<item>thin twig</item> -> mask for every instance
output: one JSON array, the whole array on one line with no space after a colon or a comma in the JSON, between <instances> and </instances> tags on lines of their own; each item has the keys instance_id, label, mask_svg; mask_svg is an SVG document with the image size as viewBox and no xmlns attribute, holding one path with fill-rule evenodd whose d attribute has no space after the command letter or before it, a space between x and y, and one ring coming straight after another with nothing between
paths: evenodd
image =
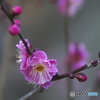
<instances>
[{"instance_id":1,"label":"thin twig","mask_svg":"<svg viewBox=\"0 0 100 100\"><path fill-rule=\"evenodd\" d=\"M88 69L94 67L95 67L100 63L100 59L96 60L92 60L91 62L84 65L83 66L76 69L68 73L62 74L63 75L58 75L53 77L52 81L59 80L64 78L69 77L69 76L72 72L74 74L83 70Z\"/></svg>"},{"instance_id":2,"label":"thin twig","mask_svg":"<svg viewBox=\"0 0 100 100\"><path fill-rule=\"evenodd\" d=\"M26 100L31 96L42 91L42 88L39 86L36 87L31 91L19 99L17 100Z\"/></svg>"}]
</instances>

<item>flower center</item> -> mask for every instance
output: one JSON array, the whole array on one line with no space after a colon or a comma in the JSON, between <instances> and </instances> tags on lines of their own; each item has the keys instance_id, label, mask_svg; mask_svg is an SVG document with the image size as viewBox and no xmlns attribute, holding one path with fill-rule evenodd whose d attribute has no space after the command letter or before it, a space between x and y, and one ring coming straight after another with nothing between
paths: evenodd
<instances>
[{"instance_id":1,"label":"flower center","mask_svg":"<svg viewBox=\"0 0 100 100\"><path fill-rule=\"evenodd\" d=\"M35 69L38 71L43 71L44 69L44 67L40 65L41 66L39 66Z\"/></svg>"}]
</instances>

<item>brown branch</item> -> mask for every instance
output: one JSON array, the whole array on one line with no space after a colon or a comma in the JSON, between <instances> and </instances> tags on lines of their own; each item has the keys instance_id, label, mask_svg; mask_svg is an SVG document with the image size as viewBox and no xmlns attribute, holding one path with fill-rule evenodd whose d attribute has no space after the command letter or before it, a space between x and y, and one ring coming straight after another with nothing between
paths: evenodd
<instances>
[{"instance_id":1,"label":"brown branch","mask_svg":"<svg viewBox=\"0 0 100 100\"><path fill-rule=\"evenodd\" d=\"M78 68L68 73L67 73L60 75L55 75L52 79L52 81L54 81L62 79L70 76L71 73L75 74L76 73L89 68L96 67L100 61L100 59L96 60L94 60L89 63L86 64L81 67Z\"/></svg>"}]
</instances>

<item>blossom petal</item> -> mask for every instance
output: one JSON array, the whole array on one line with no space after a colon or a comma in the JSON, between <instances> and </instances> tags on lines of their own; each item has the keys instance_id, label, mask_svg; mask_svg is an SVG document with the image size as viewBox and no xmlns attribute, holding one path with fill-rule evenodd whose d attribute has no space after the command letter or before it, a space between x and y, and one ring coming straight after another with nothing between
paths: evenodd
<instances>
[{"instance_id":1,"label":"blossom petal","mask_svg":"<svg viewBox=\"0 0 100 100\"><path fill-rule=\"evenodd\" d=\"M39 79L36 83L40 85L42 84L46 84L44 83L51 81L52 77L51 76L48 72L44 71L43 73L39 73L37 74L39 78Z\"/></svg>"},{"instance_id":2,"label":"blossom petal","mask_svg":"<svg viewBox=\"0 0 100 100\"><path fill-rule=\"evenodd\" d=\"M35 57L31 58L33 57L29 57L27 60L27 65L29 66L33 66L39 63L39 59Z\"/></svg>"},{"instance_id":3,"label":"blossom petal","mask_svg":"<svg viewBox=\"0 0 100 100\"><path fill-rule=\"evenodd\" d=\"M67 14L68 12L68 16L73 17L74 17L83 5L84 4L84 0L70 0L70 2L69 0L70 4Z\"/></svg>"},{"instance_id":4,"label":"blossom petal","mask_svg":"<svg viewBox=\"0 0 100 100\"><path fill-rule=\"evenodd\" d=\"M75 50L76 46L75 48L75 43L70 43L68 49L68 53L69 51L70 55L73 55L74 54L76 49Z\"/></svg>"},{"instance_id":5,"label":"blossom petal","mask_svg":"<svg viewBox=\"0 0 100 100\"><path fill-rule=\"evenodd\" d=\"M36 78L37 74L37 71L36 73L33 69L32 71L32 67L30 67L26 70L21 70L21 73L25 75L25 79L30 82L36 82L33 80L38 78Z\"/></svg>"},{"instance_id":6,"label":"blossom petal","mask_svg":"<svg viewBox=\"0 0 100 100\"><path fill-rule=\"evenodd\" d=\"M57 61L53 59L51 60L47 60L42 63L45 65L45 71L47 71L53 78L54 74L55 76L58 71L57 67L56 69Z\"/></svg>"},{"instance_id":7,"label":"blossom petal","mask_svg":"<svg viewBox=\"0 0 100 100\"><path fill-rule=\"evenodd\" d=\"M22 56L22 63L21 64L22 68L25 68L26 67L26 63L27 57L26 56Z\"/></svg>"},{"instance_id":8,"label":"blossom petal","mask_svg":"<svg viewBox=\"0 0 100 100\"><path fill-rule=\"evenodd\" d=\"M22 68L20 68L20 71L23 75L28 76L29 76L29 73L32 69L32 67L27 67L26 69Z\"/></svg>"},{"instance_id":9,"label":"blossom petal","mask_svg":"<svg viewBox=\"0 0 100 100\"><path fill-rule=\"evenodd\" d=\"M46 69L53 78L54 74L55 76L58 71L56 67L54 66L50 66L52 67L49 67Z\"/></svg>"},{"instance_id":10,"label":"blossom petal","mask_svg":"<svg viewBox=\"0 0 100 100\"><path fill-rule=\"evenodd\" d=\"M52 82L48 82L46 83L41 85L44 89L48 89L48 86L49 88L52 84Z\"/></svg>"},{"instance_id":11,"label":"blossom petal","mask_svg":"<svg viewBox=\"0 0 100 100\"><path fill-rule=\"evenodd\" d=\"M22 49L26 49L24 44L21 39L19 42L19 44L15 44L17 45L15 46L21 50ZM28 39L25 39L25 41L30 49L32 49L32 47L29 42Z\"/></svg>"},{"instance_id":12,"label":"blossom petal","mask_svg":"<svg viewBox=\"0 0 100 100\"><path fill-rule=\"evenodd\" d=\"M49 61L52 67L53 66L57 66L57 61L53 59L49 60Z\"/></svg>"},{"instance_id":13,"label":"blossom petal","mask_svg":"<svg viewBox=\"0 0 100 100\"><path fill-rule=\"evenodd\" d=\"M39 51L41 50L37 51L36 51L33 53L34 57L35 57L43 61L43 60L47 60L47 56L45 52L43 51Z\"/></svg>"},{"instance_id":14,"label":"blossom petal","mask_svg":"<svg viewBox=\"0 0 100 100\"><path fill-rule=\"evenodd\" d=\"M63 15L67 14L66 13L67 7L67 0L58 0L57 7L58 5L58 11Z\"/></svg>"}]
</instances>

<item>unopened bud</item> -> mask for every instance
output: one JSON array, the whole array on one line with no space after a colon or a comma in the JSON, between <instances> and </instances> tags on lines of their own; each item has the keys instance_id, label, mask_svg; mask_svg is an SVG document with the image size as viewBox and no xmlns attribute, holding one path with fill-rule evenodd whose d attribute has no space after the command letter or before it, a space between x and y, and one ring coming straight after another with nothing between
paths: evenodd
<instances>
[{"instance_id":1,"label":"unopened bud","mask_svg":"<svg viewBox=\"0 0 100 100\"><path fill-rule=\"evenodd\" d=\"M83 73L79 73L75 74L75 77L81 82L85 82L87 80L87 76Z\"/></svg>"},{"instance_id":2,"label":"unopened bud","mask_svg":"<svg viewBox=\"0 0 100 100\"><path fill-rule=\"evenodd\" d=\"M21 25L20 21L18 19L14 19L14 23L18 25L19 27Z\"/></svg>"},{"instance_id":3,"label":"unopened bud","mask_svg":"<svg viewBox=\"0 0 100 100\"><path fill-rule=\"evenodd\" d=\"M9 31L11 35L16 35L20 33L20 27L18 25L14 24L9 27Z\"/></svg>"},{"instance_id":4,"label":"unopened bud","mask_svg":"<svg viewBox=\"0 0 100 100\"><path fill-rule=\"evenodd\" d=\"M22 12L22 7L18 6L14 6L16 7L13 7L12 11L12 15L16 16L14 15L20 15Z\"/></svg>"},{"instance_id":5,"label":"unopened bud","mask_svg":"<svg viewBox=\"0 0 100 100\"><path fill-rule=\"evenodd\" d=\"M75 78L74 74L72 73L70 73L69 76L70 80L71 79Z\"/></svg>"}]
</instances>

